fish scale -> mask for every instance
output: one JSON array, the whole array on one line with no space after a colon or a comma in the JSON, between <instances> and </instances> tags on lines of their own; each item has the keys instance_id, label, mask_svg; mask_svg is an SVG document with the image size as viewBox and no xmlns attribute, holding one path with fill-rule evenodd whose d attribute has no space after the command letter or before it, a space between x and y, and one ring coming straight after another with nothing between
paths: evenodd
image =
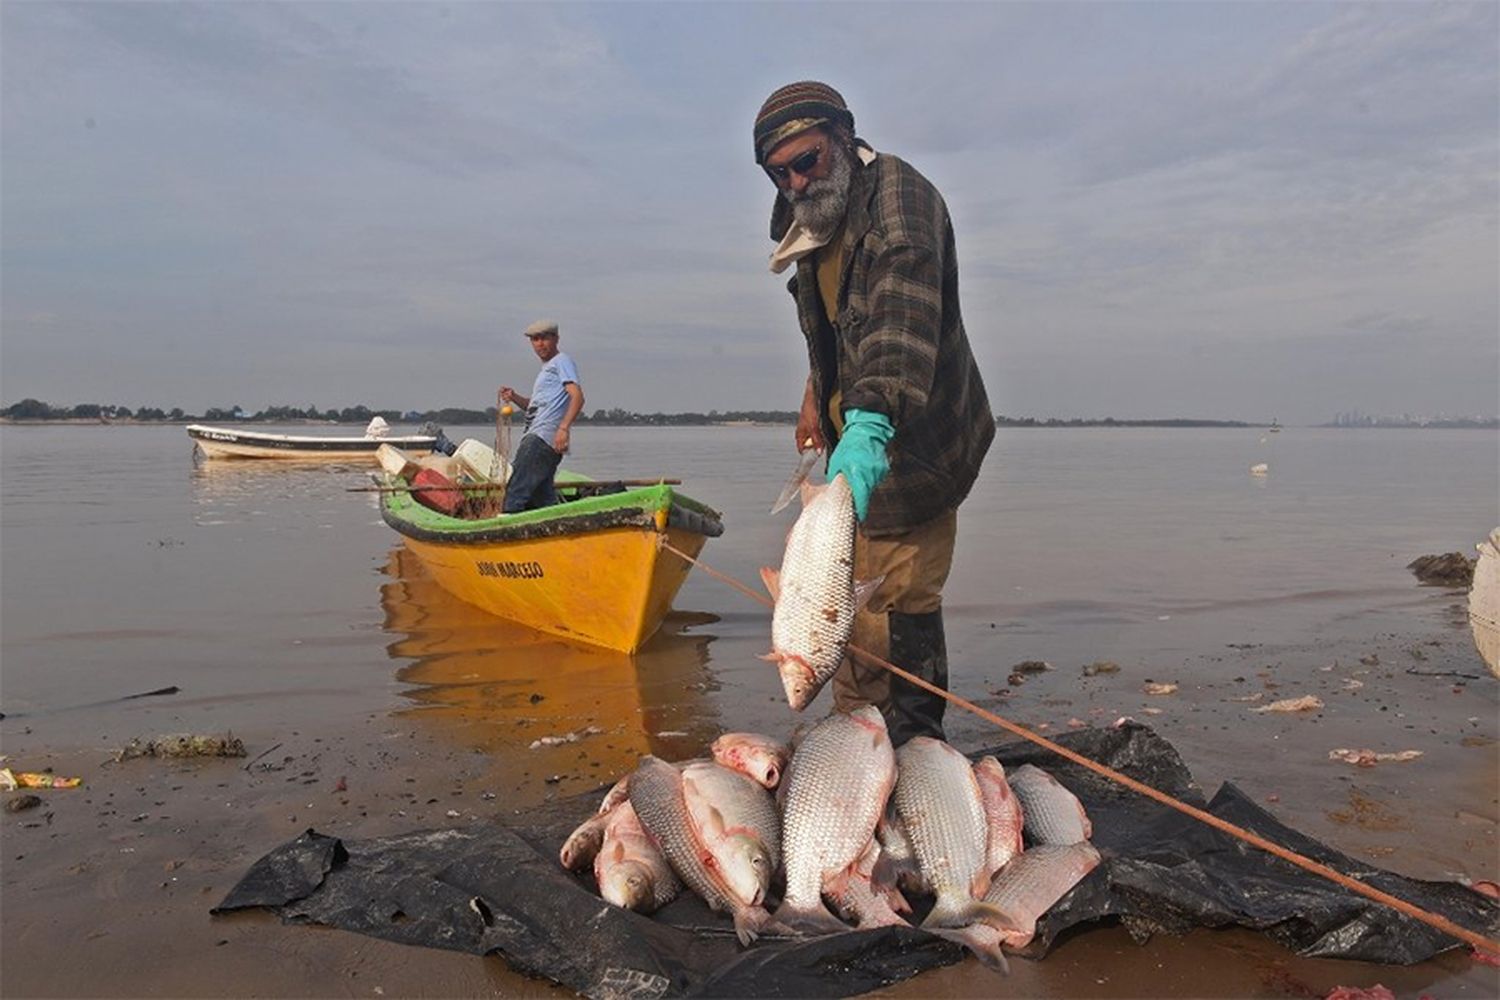
<instances>
[{"instance_id":1,"label":"fish scale","mask_svg":"<svg viewBox=\"0 0 1500 1000\"><path fill-rule=\"evenodd\" d=\"M977 781L967 758L942 740L916 736L897 751L898 776L894 792L895 803L920 864L938 899L923 926L960 926L975 920L973 890L986 887L987 821Z\"/></svg>"},{"instance_id":2,"label":"fish scale","mask_svg":"<svg viewBox=\"0 0 1500 1000\"><path fill-rule=\"evenodd\" d=\"M856 521L851 490L841 473L823 487L804 486L804 509L789 533L780 571L762 569L762 574L775 599L772 624L772 652L764 658L777 662L790 705L800 712L816 695L841 664L853 627L857 606L853 575Z\"/></svg>"},{"instance_id":3,"label":"fish scale","mask_svg":"<svg viewBox=\"0 0 1500 1000\"><path fill-rule=\"evenodd\" d=\"M994 756L986 756L972 766L979 786L987 820L986 868L989 873L994 874L1023 850L1023 835L1024 819L1019 799L1010 789L1003 767Z\"/></svg>"},{"instance_id":4,"label":"fish scale","mask_svg":"<svg viewBox=\"0 0 1500 1000\"><path fill-rule=\"evenodd\" d=\"M1021 803L1025 833L1034 844L1070 844L1088 840L1091 835L1091 824L1078 798L1049 773L1031 764L1025 764L1013 770L1008 776L1009 786Z\"/></svg>"},{"instance_id":5,"label":"fish scale","mask_svg":"<svg viewBox=\"0 0 1500 1000\"><path fill-rule=\"evenodd\" d=\"M718 870L726 890L743 904L758 904L763 901L780 854L780 822L771 793L750 777L713 762L698 762L682 770L682 787L689 814L702 843L720 862Z\"/></svg>"},{"instance_id":6,"label":"fish scale","mask_svg":"<svg viewBox=\"0 0 1500 1000\"><path fill-rule=\"evenodd\" d=\"M682 790L680 775L676 768L654 757L646 757L631 777L629 788L629 799L643 827L660 848L679 877L715 910L724 911L732 908L731 899L717 878L705 865L696 833L692 825Z\"/></svg>"},{"instance_id":7,"label":"fish scale","mask_svg":"<svg viewBox=\"0 0 1500 1000\"><path fill-rule=\"evenodd\" d=\"M1006 943L1014 947L1024 947L1034 935L1036 921L1100 863L1100 854L1087 841L1071 844L1045 844L1032 847L1015 858L995 877L984 899L1002 910L1015 929L1002 930Z\"/></svg>"},{"instance_id":8,"label":"fish scale","mask_svg":"<svg viewBox=\"0 0 1500 1000\"><path fill-rule=\"evenodd\" d=\"M821 891L825 875L841 872L857 860L870 841L895 780L895 758L880 712L870 705L848 713L834 713L811 730L796 749L782 783L785 790L782 830L786 890L775 919L812 928L838 929L841 924L822 904Z\"/></svg>"},{"instance_id":9,"label":"fish scale","mask_svg":"<svg viewBox=\"0 0 1500 1000\"><path fill-rule=\"evenodd\" d=\"M602 897L614 905L643 912L652 912L671 901L680 890L681 884L667 861L642 827L630 803L626 800L610 812L604 833L602 845L594 863L594 872Z\"/></svg>"}]
</instances>

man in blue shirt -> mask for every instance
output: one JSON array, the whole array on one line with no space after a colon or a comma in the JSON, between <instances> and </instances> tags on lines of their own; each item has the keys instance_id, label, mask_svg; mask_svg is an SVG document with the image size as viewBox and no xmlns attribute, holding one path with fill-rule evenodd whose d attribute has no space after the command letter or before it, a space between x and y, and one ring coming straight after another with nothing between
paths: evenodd
<instances>
[{"instance_id":1,"label":"man in blue shirt","mask_svg":"<svg viewBox=\"0 0 1500 1000\"><path fill-rule=\"evenodd\" d=\"M531 397L523 396L508 386L500 386L499 400L521 406L527 410L525 430L516 452L505 492L503 513L512 513L548 506L559 502L553 483L556 470L563 456L569 449L571 426L584 406L584 398L575 364L568 355L558 350L559 330L555 321L538 321L527 328L525 334L543 365L535 381Z\"/></svg>"}]
</instances>

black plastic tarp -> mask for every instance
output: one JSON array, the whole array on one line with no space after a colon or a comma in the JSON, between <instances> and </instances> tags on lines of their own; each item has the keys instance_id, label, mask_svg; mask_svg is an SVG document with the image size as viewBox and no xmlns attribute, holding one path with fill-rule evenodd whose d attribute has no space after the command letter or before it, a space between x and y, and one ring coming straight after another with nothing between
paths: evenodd
<instances>
[{"instance_id":1,"label":"black plastic tarp","mask_svg":"<svg viewBox=\"0 0 1500 1000\"><path fill-rule=\"evenodd\" d=\"M837 997L865 992L963 958L963 949L913 928L885 928L804 939L764 938L746 950L738 945L728 918L713 913L689 892L651 917L624 911L600 900L588 876L564 872L556 858L561 841L597 805L598 794L548 804L516 822L352 842L308 831L259 860L213 912L268 906L286 921L324 924L403 943L502 955L517 970L549 979L591 997L748 996ZM1117 917L1136 935L1235 925L1261 930L1299 954L1409 965L1461 944L1450 936L1305 871L1026 742L989 749L1008 768L1030 761L1050 771L1081 798L1089 814L1103 862L1041 920L1028 956L1042 957L1063 930L1088 922ZM1209 812L1466 927L1494 936L1500 928L1500 904L1459 884L1409 879L1349 858L1285 826L1227 783L1205 807ZM1205 802L1175 749L1147 727L1130 723L1117 729L1090 729L1059 736L1056 742L1196 806Z\"/></svg>"}]
</instances>

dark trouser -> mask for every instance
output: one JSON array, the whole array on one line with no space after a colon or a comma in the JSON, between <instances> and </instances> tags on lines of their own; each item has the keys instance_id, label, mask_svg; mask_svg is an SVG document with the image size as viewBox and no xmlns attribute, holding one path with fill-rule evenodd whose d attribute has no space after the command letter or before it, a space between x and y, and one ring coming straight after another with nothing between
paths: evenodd
<instances>
[{"instance_id":1,"label":"dark trouser","mask_svg":"<svg viewBox=\"0 0 1500 1000\"><path fill-rule=\"evenodd\" d=\"M891 662L946 691L948 687L948 671L942 613L938 611L916 615L893 611L888 614ZM916 735L946 739L942 722L947 700L902 678L892 676L890 680L890 703L885 713L888 729L893 746L900 746Z\"/></svg>"},{"instance_id":2,"label":"dark trouser","mask_svg":"<svg viewBox=\"0 0 1500 1000\"><path fill-rule=\"evenodd\" d=\"M852 643L947 691L948 674L940 595L950 569L956 533L956 513L951 511L899 537L873 540L856 535L855 574L858 581L884 577L865 609L856 615ZM863 704L874 704L882 710L893 745L899 746L918 734L944 739L942 721L947 700L886 671L850 656L832 680L836 707L846 711Z\"/></svg>"},{"instance_id":3,"label":"dark trouser","mask_svg":"<svg viewBox=\"0 0 1500 1000\"><path fill-rule=\"evenodd\" d=\"M558 503L558 498L553 484L556 470L563 456L534 434L526 434L518 446L506 486L503 513L514 513L548 506Z\"/></svg>"}]
</instances>

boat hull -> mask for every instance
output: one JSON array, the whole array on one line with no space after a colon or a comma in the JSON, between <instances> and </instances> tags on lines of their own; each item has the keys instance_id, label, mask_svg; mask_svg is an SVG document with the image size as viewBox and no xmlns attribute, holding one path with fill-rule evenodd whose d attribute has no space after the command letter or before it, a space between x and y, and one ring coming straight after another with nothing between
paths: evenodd
<instances>
[{"instance_id":1,"label":"boat hull","mask_svg":"<svg viewBox=\"0 0 1500 1000\"><path fill-rule=\"evenodd\" d=\"M189 425L186 430L201 454L209 459L270 459L286 461L322 462L355 461L377 465L376 452L382 444L419 451L430 450L437 438L429 435L389 436L380 438L368 437L323 437L273 434L199 425Z\"/></svg>"},{"instance_id":2,"label":"boat hull","mask_svg":"<svg viewBox=\"0 0 1500 1000\"><path fill-rule=\"evenodd\" d=\"M415 504L406 492L383 494L382 514L441 587L460 599L490 613L569 640L628 653L636 652L658 629L692 564L662 544L696 558L708 538L722 530L715 513L663 485L567 503L543 510L476 521L453 519Z\"/></svg>"}]
</instances>

